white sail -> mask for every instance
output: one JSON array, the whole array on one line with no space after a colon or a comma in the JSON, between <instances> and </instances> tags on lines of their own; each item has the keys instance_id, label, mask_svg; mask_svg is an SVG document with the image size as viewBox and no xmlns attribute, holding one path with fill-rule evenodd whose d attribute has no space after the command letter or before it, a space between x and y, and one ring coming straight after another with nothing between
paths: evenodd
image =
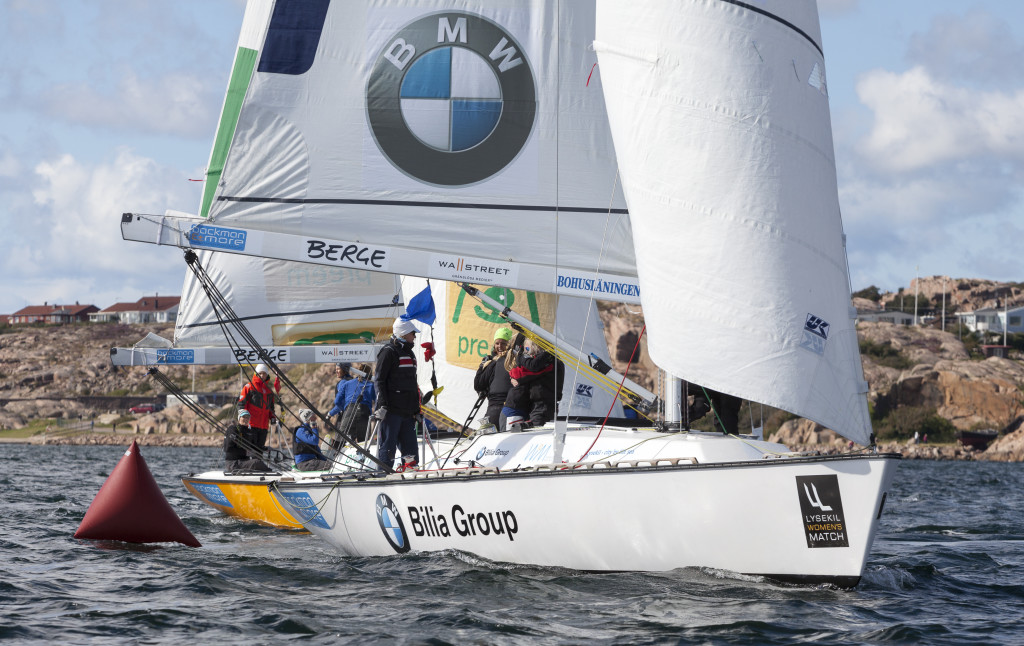
<instances>
[{"instance_id":1,"label":"white sail","mask_svg":"<svg viewBox=\"0 0 1024 646\"><path fill-rule=\"evenodd\" d=\"M233 324L241 323L261 347L278 363L317 363L374 361L380 343L388 338L394 318L404 312L398 277L390 274L205 251L200 251L198 260L221 296L229 303L237 319L232 319L223 311L218 316L209 297L191 270L186 272L173 342L157 347L152 343L140 342L132 348L116 348L111 359L118 365L205 364L259 363L259 351L251 346Z\"/></svg>"},{"instance_id":2,"label":"white sail","mask_svg":"<svg viewBox=\"0 0 1024 646\"><path fill-rule=\"evenodd\" d=\"M189 234L194 246L412 275L638 302L635 263L624 199L616 184L616 168L599 79L590 75L596 58L592 50L594 7L590 2L553 3L512 0L498 3L390 2L385 5L353 0L297 4L250 1L209 169L201 213L208 225ZM220 232L244 238L238 245L205 244Z\"/></svg>"},{"instance_id":3,"label":"white sail","mask_svg":"<svg viewBox=\"0 0 1024 646\"><path fill-rule=\"evenodd\" d=\"M482 359L490 354L494 331L506 324L495 312L464 292L456 283L430 282L437 318L430 333L425 325L417 324L423 331L415 343L432 342L436 352L433 365L421 361L418 372L421 390L431 390L430 374L435 371L439 386L445 386L435 402L440 410L462 423L478 399L473 385L474 377ZM496 298L511 299L510 308L557 336L561 347L580 352L584 356L595 355L610 364L607 345L596 306L584 299L492 287ZM558 414L585 417L622 416L622 405L613 401L613 395L591 379L567 366ZM402 286L406 302L426 287L427 280L405 277ZM482 419L486 403L475 419ZM416 347L422 361L422 348Z\"/></svg>"},{"instance_id":4,"label":"white sail","mask_svg":"<svg viewBox=\"0 0 1024 646\"><path fill-rule=\"evenodd\" d=\"M246 328L262 347L287 346L321 346L332 348L332 355L324 355L323 361L366 360L362 357L338 357L335 347L349 344L370 344L388 339L394 318L403 312L399 277L389 274L341 268L328 268L307 264L218 253L202 252L199 257L208 274ZM175 346L191 347L227 344L211 302L192 273L187 272L175 334Z\"/></svg>"},{"instance_id":5,"label":"white sail","mask_svg":"<svg viewBox=\"0 0 1024 646\"><path fill-rule=\"evenodd\" d=\"M699 2L599 0L595 47L633 230L651 358L661 367L682 378L721 391L781 408L814 420L862 444L868 444L871 431L850 296L819 28L815 0L750 4L723 0Z\"/></svg>"}]
</instances>

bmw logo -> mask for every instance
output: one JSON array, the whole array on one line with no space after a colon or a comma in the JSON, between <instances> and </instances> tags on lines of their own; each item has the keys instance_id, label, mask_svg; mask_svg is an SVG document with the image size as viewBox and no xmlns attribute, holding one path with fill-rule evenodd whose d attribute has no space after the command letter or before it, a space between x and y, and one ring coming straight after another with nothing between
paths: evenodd
<instances>
[{"instance_id":1,"label":"bmw logo","mask_svg":"<svg viewBox=\"0 0 1024 646\"><path fill-rule=\"evenodd\" d=\"M407 553L410 549L409 539L397 506L386 494L379 494L376 500L376 513L379 525L386 538L397 553Z\"/></svg>"},{"instance_id":2,"label":"bmw logo","mask_svg":"<svg viewBox=\"0 0 1024 646\"><path fill-rule=\"evenodd\" d=\"M478 183L498 173L517 157L531 135L537 111L536 91L533 72L522 48L508 32L487 18L464 12L444 12L421 17L392 35L374 63L366 90L366 107L370 129L380 150L396 168L413 178L432 185L456 187Z\"/></svg>"}]
</instances>

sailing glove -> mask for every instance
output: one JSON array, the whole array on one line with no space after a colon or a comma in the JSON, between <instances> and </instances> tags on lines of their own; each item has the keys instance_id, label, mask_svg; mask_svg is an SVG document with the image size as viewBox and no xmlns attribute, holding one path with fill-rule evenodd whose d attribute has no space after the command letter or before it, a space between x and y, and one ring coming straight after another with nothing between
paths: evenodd
<instances>
[{"instance_id":1,"label":"sailing glove","mask_svg":"<svg viewBox=\"0 0 1024 646\"><path fill-rule=\"evenodd\" d=\"M381 405L373 414L373 418L379 420L383 420L387 413L387 408Z\"/></svg>"}]
</instances>

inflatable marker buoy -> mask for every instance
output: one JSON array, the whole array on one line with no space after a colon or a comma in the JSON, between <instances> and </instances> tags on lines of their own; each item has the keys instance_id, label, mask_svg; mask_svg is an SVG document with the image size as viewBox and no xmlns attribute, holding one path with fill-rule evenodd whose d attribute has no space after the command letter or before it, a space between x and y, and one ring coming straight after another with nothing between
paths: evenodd
<instances>
[{"instance_id":1,"label":"inflatable marker buoy","mask_svg":"<svg viewBox=\"0 0 1024 646\"><path fill-rule=\"evenodd\" d=\"M199 542L184 525L162 493L140 452L137 443L133 441L90 505L74 537L87 539L116 540L135 543L178 542L188 546L201 547Z\"/></svg>"}]
</instances>

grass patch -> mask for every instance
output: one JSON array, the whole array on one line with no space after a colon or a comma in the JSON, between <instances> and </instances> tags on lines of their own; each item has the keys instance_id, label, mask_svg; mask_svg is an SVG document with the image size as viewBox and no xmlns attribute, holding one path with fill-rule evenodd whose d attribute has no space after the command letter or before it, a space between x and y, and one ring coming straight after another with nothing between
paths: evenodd
<instances>
[{"instance_id":1,"label":"grass patch","mask_svg":"<svg viewBox=\"0 0 1024 646\"><path fill-rule=\"evenodd\" d=\"M58 423L56 419L34 419L25 426L17 429L0 430L0 438L15 439L26 439L40 433L44 432L49 425L55 430Z\"/></svg>"},{"instance_id":2,"label":"grass patch","mask_svg":"<svg viewBox=\"0 0 1024 646\"><path fill-rule=\"evenodd\" d=\"M912 438L916 432L921 437L927 436L929 443L950 443L955 441L956 429L950 421L938 415L935 408L915 407L901 407L893 410L875 424L876 433L879 439L888 440L904 440Z\"/></svg>"},{"instance_id":3,"label":"grass patch","mask_svg":"<svg viewBox=\"0 0 1024 646\"><path fill-rule=\"evenodd\" d=\"M0 430L0 439L27 439L42 431L44 429L34 429L30 427L22 427L24 428L14 429Z\"/></svg>"},{"instance_id":4,"label":"grass patch","mask_svg":"<svg viewBox=\"0 0 1024 646\"><path fill-rule=\"evenodd\" d=\"M869 339L860 339L859 344L861 353L870 356L876 364L902 370L909 368L913 365L911 361L903 355L900 351L893 347L890 342L877 343Z\"/></svg>"}]
</instances>

